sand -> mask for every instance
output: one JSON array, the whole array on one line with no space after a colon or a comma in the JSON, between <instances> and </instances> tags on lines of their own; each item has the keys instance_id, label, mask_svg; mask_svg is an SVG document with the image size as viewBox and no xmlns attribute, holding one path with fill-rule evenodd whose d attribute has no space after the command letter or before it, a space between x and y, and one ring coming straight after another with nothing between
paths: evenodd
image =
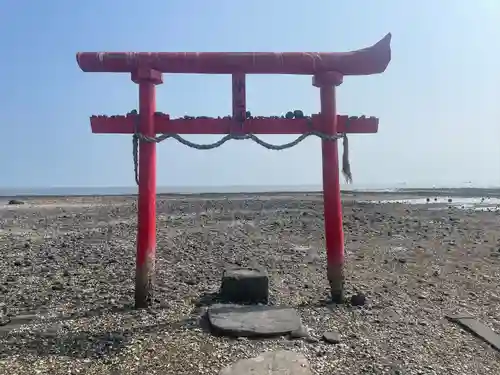
<instances>
[{"instance_id":1,"label":"sand","mask_svg":"<svg viewBox=\"0 0 500 375\"><path fill-rule=\"evenodd\" d=\"M325 276L325 260L321 194L314 193L246 194L222 196L158 196L157 284L154 305L151 309L139 311L133 309L136 208L135 197L75 197L29 198L23 206L0 206L0 374L217 374L220 369L240 358L249 358L267 350L286 349L304 353L316 374L500 374L500 355L489 346L444 318L446 314L468 312L500 333L500 290L497 285L500 274L500 213L489 204L482 210L463 209L443 203L414 205L402 203L374 204L365 201L411 198L403 195L367 193L345 194L344 199L347 293L363 292L369 301L363 308L325 304L329 288ZM270 274L272 304L296 307L312 337L320 338L325 331L335 330L340 333L341 343L334 345L315 340L290 339L252 340L213 337L201 329L198 322L210 295L218 290L223 268L234 266L265 266ZM450 194L419 191L411 194L424 198Z\"/></svg>"}]
</instances>

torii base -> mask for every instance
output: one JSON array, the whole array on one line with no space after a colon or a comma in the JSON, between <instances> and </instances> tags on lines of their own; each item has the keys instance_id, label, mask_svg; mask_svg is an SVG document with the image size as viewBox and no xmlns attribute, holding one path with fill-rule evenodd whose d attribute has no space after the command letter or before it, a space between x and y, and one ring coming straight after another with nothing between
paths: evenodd
<instances>
[{"instance_id":1,"label":"torii base","mask_svg":"<svg viewBox=\"0 0 500 375\"><path fill-rule=\"evenodd\" d=\"M336 264L328 265L327 270L327 277L329 282L331 294L331 302L339 304L344 303L345 299L344 288L345 281L344 277L343 264Z\"/></svg>"},{"instance_id":2,"label":"torii base","mask_svg":"<svg viewBox=\"0 0 500 375\"><path fill-rule=\"evenodd\" d=\"M144 308L151 306L153 298L153 287L155 283L155 257L149 256L146 260L141 266L137 265L136 266L135 293L135 307L139 309Z\"/></svg>"}]
</instances>

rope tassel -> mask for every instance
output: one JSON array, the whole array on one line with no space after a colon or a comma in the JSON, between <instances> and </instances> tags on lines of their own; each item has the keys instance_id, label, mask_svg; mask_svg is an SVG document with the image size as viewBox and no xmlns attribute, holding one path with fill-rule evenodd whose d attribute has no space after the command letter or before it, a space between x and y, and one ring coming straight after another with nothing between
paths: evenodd
<instances>
[{"instance_id":1,"label":"rope tassel","mask_svg":"<svg viewBox=\"0 0 500 375\"><path fill-rule=\"evenodd\" d=\"M343 146L342 167L342 172L346 181L347 185L353 182L352 176L349 159L349 150L348 139L346 134L344 134L343 137Z\"/></svg>"}]
</instances>

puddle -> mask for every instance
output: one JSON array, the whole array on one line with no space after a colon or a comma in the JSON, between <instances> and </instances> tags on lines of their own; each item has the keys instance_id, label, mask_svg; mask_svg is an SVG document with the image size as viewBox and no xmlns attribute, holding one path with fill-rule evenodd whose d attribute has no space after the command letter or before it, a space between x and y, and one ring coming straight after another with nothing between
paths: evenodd
<instances>
[{"instance_id":1,"label":"puddle","mask_svg":"<svg viewBox=\"0 0 500 375\"><path fill-rule=\"evenodd\" d=\"M448 209L450 207L454 208L458 208L466 210L482 211L487 212L493 212L500 211L500 206L493 206L487 205L489 206L475 205L448 205L444 207L443 206L437 207L430 207L429 210L436 211L440 211Z\"/></svg>"},{"instance_id":2,"label":"puddle","mask_svg":"<svg viewBox=\"0 0 500 375\"><path fill-rule=\"evenodd\" d=\"M478 206L471 208L477 211L500 211L500 206L496 205L498 206Z\"/></svg>"},{"instance_id":3,"label":"puddle","mask_svg":"<svg viewBox=\"0 0 500 375\"><path fill-rule=\"evenodd\" d=\"M429 210L444 210L450 207L468 210L483 211L500 211L500 198L466 197L437 197L435 198L420 198L398 199L374 201L364 201L365 203L388 204L399 204L422 205L430 205L432 206L436 205L439 207L429 207Z\"/></svg>"}]
</instances>

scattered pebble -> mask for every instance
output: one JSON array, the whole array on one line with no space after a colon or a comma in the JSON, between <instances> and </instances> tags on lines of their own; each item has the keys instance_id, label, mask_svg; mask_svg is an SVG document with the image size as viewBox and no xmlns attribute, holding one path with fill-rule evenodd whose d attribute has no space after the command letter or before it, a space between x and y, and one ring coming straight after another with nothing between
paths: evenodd
<instances>
[{"instance_id":1,"label":"scattered pebble","mask_svg":"<svg viewBox=\"0 0 500 375\"><path fill-rule=\"evenodd\" d=\"M354 306L361 306L365 305L366 301L366 297L365 295L361 293L358 293L351 296L351 305Z\"/></svg>"},{"instance_id":2,"label":"scattered pebble","mask_svg":"<svg viewBox=\"0 0 500 375\"><path fill-rule=\"evenodd\" d=\"M341 339L341 337L339 333L335 331L328 331L323 334L323 340L331 344L336 344L340 343Z\"/></svg>"}]
</instances>

